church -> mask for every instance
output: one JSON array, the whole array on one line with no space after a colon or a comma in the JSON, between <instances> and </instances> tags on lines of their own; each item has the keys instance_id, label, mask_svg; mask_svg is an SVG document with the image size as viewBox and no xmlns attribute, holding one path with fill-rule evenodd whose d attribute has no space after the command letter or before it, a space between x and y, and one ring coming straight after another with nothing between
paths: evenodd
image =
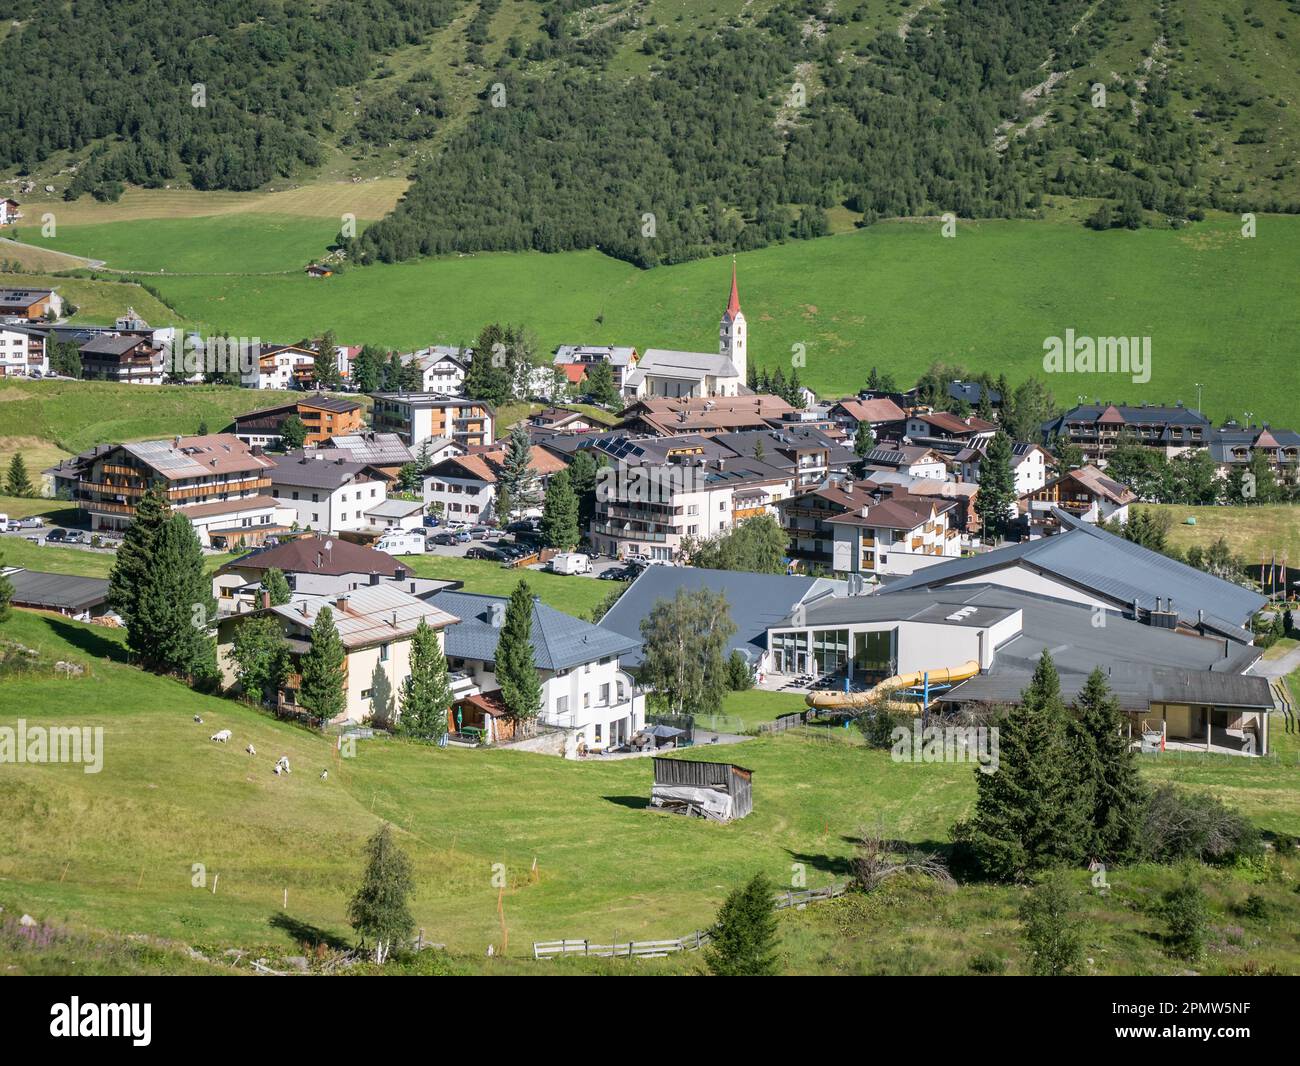
<instances>
[{"instance_id":1,"label":"church","mask_svg":"<svg viewBox=\"0 0 1300 1066\"><path fill-rule=\"evenodd\" d=\"M629 398L732 397L743 394L746 390L747 362L747 329L745 317L740 308L735 264L733 259L733 274L729 301L719 325L719 354L648 348L625 378L624 391Z\"/></svg>"}]
</instances>

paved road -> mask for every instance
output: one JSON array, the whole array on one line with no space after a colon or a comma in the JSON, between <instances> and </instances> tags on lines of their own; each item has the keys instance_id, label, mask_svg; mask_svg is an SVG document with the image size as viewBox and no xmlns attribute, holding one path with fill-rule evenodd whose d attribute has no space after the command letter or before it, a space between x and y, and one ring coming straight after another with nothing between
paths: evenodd
<instances>
[{"instance_id":1,"label":"paved road","mask_svg":"<svg viewBox=\"0 0 1300 1066\"><path fill-rule=\"evenodd\" d=\"M1281 656L1271 659L1261 659L1255 664L1254 671L1258 675L1270 678L1283 677L1288 675L1300 668L1300 646L1296 646Z\"/></svg>"}]
</instances>

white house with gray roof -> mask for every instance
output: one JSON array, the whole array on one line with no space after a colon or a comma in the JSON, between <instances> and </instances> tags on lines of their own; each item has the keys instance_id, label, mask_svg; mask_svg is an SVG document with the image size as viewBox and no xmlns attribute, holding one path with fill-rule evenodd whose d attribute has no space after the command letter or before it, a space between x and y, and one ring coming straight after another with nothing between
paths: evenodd
<instances>
[{"instance_id":1,"label":"white house with gray roof","mask_svg":"<svg viewBox=\"0 0 1300 1066\"><path fill-rule=\"evenodd\" d=\"M645 697L620 664L620 658L640 649L641 640L602 628L551 607L534 598L531 634L533 657L543 688L538 724L561 732L565 757L575 757L582 750L601 750L627 743L645 724ZM470 702L485 715L479 720L491 739L495 727L492 696L500 694L495 669L498 645L509 599L449 590L433 594L428 602L460 620L446 632L445 650L459 701L482 695L490 698Z\"/></svg>"}]
</instances>

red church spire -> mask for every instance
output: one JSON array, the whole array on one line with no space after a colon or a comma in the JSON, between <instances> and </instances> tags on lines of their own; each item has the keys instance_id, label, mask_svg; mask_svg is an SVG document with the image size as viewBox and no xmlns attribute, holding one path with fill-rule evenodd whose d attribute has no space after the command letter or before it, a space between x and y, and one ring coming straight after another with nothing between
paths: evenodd
<instances>
[{"instance_id":1,"label":"red church spire","mask_svg":"<svg viewBox=\"0 0 1300 1066\"><path fill-rule=\"evenodd\" d=\"M736 272L736 265L734 255L733 257L733 273L731 289L729 301L726 312L728 317L734 318L740 312L740 308Z\"/></svg>"}]
</instances>

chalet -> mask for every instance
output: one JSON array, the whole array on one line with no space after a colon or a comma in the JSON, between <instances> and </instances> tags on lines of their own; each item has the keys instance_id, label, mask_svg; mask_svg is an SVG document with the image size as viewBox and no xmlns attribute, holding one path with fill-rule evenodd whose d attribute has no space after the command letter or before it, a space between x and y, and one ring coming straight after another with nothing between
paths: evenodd
<instances>
[{"instance_id":1,"label":"chalet","mask_svg":"<svg viewBox=\"0 0 1300 1066\"><path fill-rule=\"evenodd\" d=\"M420 389L425 392L457 397L462 396L465 378L473 353L473 349L441 346L432 346L409 353L404 353L399 357L404 364L414 364L420 376Z\"/></svg>"},{"instance_id":2,"label":"chalet","mask_svg":"<svg viewBox=\"0 0 1300 1066\"><path fill-rule=\"evenodd\" d=\"M915 445L898 445L886 444L875 448L864 457L864 467L867 472L877 470L902 472L915 477L924 477L942 481L947 480L948 472L944 455L932 447Z\"/></svg>"},{"instance_id":3,"label":"chalet","mask_svg":"<svg viewBox=\"0 0 1300 1066\"><path fill-rule=\"evenodd\" d=\"M829 415L850 438L857 433L859 425L865 422L871 429L877 438L885 437L897 439L903 435L907 418L906 412L890 398L871 399L845 399L833 403L828 410Z\"/></svg>"},{"instance_id":4,"label":"chalet","mask_svg":"<svg viewBox=\"0 0 1300 1066\"><path fill-rule=\"evenodd\" d=\"M50 368L47 351L48 332L28 326L0 323L0 377L42 377L49 374Z\"/></svg>"},{"instance_id":5,"label":"chalet","mask_svg":"<svg viewBox=\"0 0 1300 1066\"><path fill-rule=\"evenodd\" d=\"M530 641L542 691L537 724L558 731L564 756L626 744L645 723L645 695L620 665L620 657L640 649L641 641L556 610L534 597ZM468 726L493 741L514 738L517 725L505 709L495 671L498 644L509 601L505 598L450 590L433 594L427 602L460 620L446 631L445 649L456 701L450 713L451 730L461 734Z\"/></svg>"},{"instance_id":6,"label":"chalet","mask_svg":"<svg viewBox=\"0 0 1300 1066\"><path fill-rule=\"evenodd\" d=\"M79 348L83 379L108 381L133 384L160 385L167 379L163 350L153 342L150 335L133 334L98 334Z\"/></svg>"},{"instance_id":7,"label":"chalet","mask_svg":"<svg viewBox=\"0 0 1300 1066\"><path fill-rule=\"evenodd\" d=\"M313 625L324 610L329 610L344 649L343 680L346 704L334 723L372 721L384 725L394 725L399 713L398 696L411 671L411 640L421 621L435 630L440 644L445 643L444 631L459 620L445 610L392 585L378 583L331 595L306 596L276 607L265 602L254 611L222 617L217 626L217 654L224 687L237 687L232 651L236 631L251 618L270 617L278 623L290 649L291 670L288 680L276 695L277 707L284 712L309 713L300 703L302 657L311 651Z\"/></svg>"},{"instance_id":8,"label":"chalet","mask_svg":"<svg viewBox=\"0 0 1300 1066\"><path fill-rule=\"evenodd\" d=\"M922 412L918 411L908 414L905 425L905 436L914 444L932 445L937 441L957 442L968 447L976 446L992 438L998 427L973 415L962 418L945 411Z\"/></svg>"},{"instance_id":9,"label":"chalet","mask_svg":"<svg viewBox=\"0 0 1300 1066\"><path fill-rule=\"evenodd\" d=\"M1032 531L1055 529L1053 512L1059 509L1082 521L1094 523L1112 521L1122 524L1127 522L1129 505L1139 498L1132 490L1108 477L1095 466L1089 465L1064 473L1049 481L1041 488L1022 495L1018 501L1018 507Z\"/></svg>"},{"instance_id":10,"label":"chalet","mask_svg":"<svg viewBox=\"0 0 1300 1066\"><path fill-rule=\"evenodd\" d=\"M1024 442L1014 442L1012 446L1011 464L1016 495L1022 496L1043 488L1046 483L1048 470L1054 463L1053 457L1040 445ZM983 440L979 445L961 449L953 456L950 462L953 469L964 482L979 483L981 466L987 450L988 442Z\"/></svg>"},{"instance_id":11,"label":"chalet","mask_svg":"<svg viewBox=\"0 0 1300 1066\"><path fill-rule=\"evenodd\" d=\"M408 448L418 451L425 442L437 438L447 438L464 450L493 443L495 412L491 405L483 401L470 400L419 392L374 393L372 424L377 432L395 433Z\"/></svg>"},{"instance_id":12,"label":"chalet","mask_svg":"<svg viewBox=\"0 0 1300 1066\"><path fill-rule=\"evenodd\" d=\"M231 431L246 444L273 448L282 445L281 429L285 421L292 416L297 416L306 428L305 445L320 444L334 436L358 433L364 429L364 407L360 402L321 395L313 395L294 402L260 410L236 417Z\"/></svg>"},{"instance_id":13,"label":"chalet","mask_svg":"<svg viewBox=\"0 0 1300 1066\"><path fill-rule=\"evenodd\" d=\"M10 225L23 217L20 208L19 202L11 198L0 197L0 226Z\"/></svg>"},{"instance_id":14,"label":"chalet","mask_svg":"<svg viewBox=\"0 0 1300 1066\"><path fill-rule=\"evenodd\" d=\"M28 321L37 321L61 316L63 307L62 299L55 289L17 287L0 287L0 318L22 319Z\"/></svg>"},{"instance_id":15,"label":"chalet","mask_svg":"<svg viewBox=\"0 0 1300 1066\"><path fill-rule=\"evenodd\" d=\"M1179 403L1173 406L1146 404L1136 406L1094 403L1079 405L1043 426L1044 439L1049 443L1056 438L1080 448L1086 462L1103 463L1120 443L1131 442L1162 451L1167 458L1172 458L1186 451L1204 447L1210 442L1211 423L1204 415Z\"/></svg>"},{"instance_id":16,"label":"chalet","mask_svg":"<svg viewBox=\"0 0 1300 1066\"><path fill-rule=\"evenodd\" d=\"M203 546L222 547L261 544L267 536L288 531L276 500L265 492L271 488L271 461L228 433L119 444L78 457L75 500L79 509L89 517L91 530L123 531L130 526L138 500L152 486L162 487L172 509L190 520Z\"/></svg>"}]
</instances>

